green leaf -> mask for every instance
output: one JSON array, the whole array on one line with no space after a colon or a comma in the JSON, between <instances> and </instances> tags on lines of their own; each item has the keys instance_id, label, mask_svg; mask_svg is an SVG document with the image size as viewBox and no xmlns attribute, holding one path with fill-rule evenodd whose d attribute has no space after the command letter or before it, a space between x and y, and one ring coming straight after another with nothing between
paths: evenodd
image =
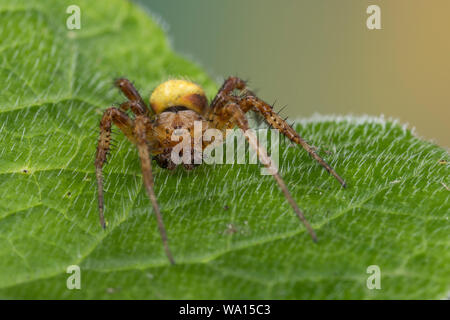
<instances>
[{"instance_id":1,"label":"green leaf","mask_svg":"<svg viewBox=\"0 0 450 320\"><path fill-rule=\"evenodd\" d=\"M448 153L434 144L420 140L409 129L381 118L319 118L297 123L296 130L320 149L322 154L350 184L345 190L298 147L282 142L280 156L280 171L295 198L318 233L319 242L314 244L292 211L271 177L261 175L257 165L204 165L190 172L179 170L169 172L155 167L156 190L177 265L170 266L163 250L154 215L142 185L137 151L121 134L116 135L117 143L105 171L105 198L108 229L103 232L98 222L94 160L99 120L103 109L124 99L112 86L113 79L121 75L132 79L142 93L149 94L158 83L172 77L185 77L201 83L211 98L218 86L197 67L171 52L162 30L142 11L125 1L75 1L81 7L81 30L67 31L66 26L66 9L73 1L3 1L0 5L0 76L3 81L0 98L0 298L194 298L289 298L354 298L445 298L450 288L449 172ZM67 267L78 264L81 269L81 290L67 290ZM370 290L366 285L369 265L378 265L381 271L381 289Z\"/></svg>"}]
</instances>

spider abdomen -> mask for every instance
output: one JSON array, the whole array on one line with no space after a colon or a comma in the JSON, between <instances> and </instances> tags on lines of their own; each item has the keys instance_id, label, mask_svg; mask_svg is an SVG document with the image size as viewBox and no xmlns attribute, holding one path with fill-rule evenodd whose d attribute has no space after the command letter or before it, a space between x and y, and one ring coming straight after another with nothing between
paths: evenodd
<instances>
[{"instance_id":1,"label":"spider abdomen","mask_svg":"<svg viewBox=\"0 0 450 320\"><path fill-rule=\"evenodd\" d=\"M169 108L181 106L194 111L201 115L208 106L208 102L204 90L198 85L192 82L185 80L169 80L164 82L155 88L150 98L150 106L156 114L162 113Z\"/></svg>"}]
</instances>

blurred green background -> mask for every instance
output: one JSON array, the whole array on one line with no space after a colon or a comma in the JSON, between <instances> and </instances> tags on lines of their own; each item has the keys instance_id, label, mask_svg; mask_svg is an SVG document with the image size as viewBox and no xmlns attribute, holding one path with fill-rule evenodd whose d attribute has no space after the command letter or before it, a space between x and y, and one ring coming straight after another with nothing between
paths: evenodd
<instances>
[{"instance_id":1,"label":"blurred green background","mask_svg":"<svg viewBox=\"0 0 450 320\"><path fill-rule=\"evenodd\" d=\"M248 80L261 97L271 103L277 101L278 108L287 105L282 114L293 118L310 116L315 113L326 114L367 114L398 118L416 128L418 135L435 141L446 148L450 146L449 128L450 103L450 0L425 1L421 0L372 1L364 0L282 0L278 1L262 0L191 0L187 1L163 0L135 0L162 22L166 27L175 50L200 64L219 82L229 75L237 75ZM366 26L366 8L371 4L380 5L382 30L368 30Z\"/></svg>"}]
</instances>

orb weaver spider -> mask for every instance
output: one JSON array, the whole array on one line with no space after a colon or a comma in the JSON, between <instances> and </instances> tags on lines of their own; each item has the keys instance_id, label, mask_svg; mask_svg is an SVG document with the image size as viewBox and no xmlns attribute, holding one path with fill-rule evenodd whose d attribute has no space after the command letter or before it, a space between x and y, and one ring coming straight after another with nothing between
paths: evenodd
<instances>
[{"instance_id":1,"label":"orb weaver spider","mask_svg":"<svg viewBox=\"0 0 450 320\"><path fill-rule=\"evenodd\" d=\"M150 155L161 168L173 169L177 166L171 159L171 151L176 143L170 139L174 130L181 128L187 129L192 135L193 131L194 121L202 121L203 129L214 128L224 132L237 126L243 131L249 144L256 152L264 166L269 169L287 200L311 236L313 240L318 241L315 233L290 193L284 181L274 168L271 160L264 149L258 143L255 136L248 133L249 125L245 114L251 110L262 115L267 123L280 132L293 142L301 146L321 165L346 188L346 183L287 122L276 113L271 106L260 99L251 91L247 87L246 82L236 77L229 77L224 83L210 105L203 90L199 85L186 80L169 80L159 85L152 93L150 99L150 110L146 105L138 92L129 80L122 78L116 80L115 84L128 99L117 107L110 107L106 109L100 122L100 134L97 147L95 163L98 188L98 197L99 217L101 226L105 229L103 185L102 170L110 149L112 123L116 125L130 141L137 146L141 164L143 181L157 219L158 226L165 252L171 264L175 263L168 243L168 239L160 210L154 190L154 182ZM189 171L195 167L195 163L183 163L184 167ZM135 117L131 118L127 115L126 110L131 110ZM202 149L209 144L202 141ZM239 91L239 96L233 93Z\"/></svg>"}]
</instances>

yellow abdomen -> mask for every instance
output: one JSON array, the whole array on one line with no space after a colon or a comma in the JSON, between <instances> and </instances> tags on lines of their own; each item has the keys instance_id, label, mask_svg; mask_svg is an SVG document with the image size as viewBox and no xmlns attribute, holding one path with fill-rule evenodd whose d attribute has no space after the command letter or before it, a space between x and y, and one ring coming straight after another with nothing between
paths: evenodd
<instances>
[{"instance_id":1,"label":"yellow abdomen","mask_svg":"<svg viewBox=\"0 0 450 320\"><path fill-rule=\"evenodd\" d=\"M150 96L150 105L154 112L158 114L171 107L185 107L198 113L202 114L208 105L207 99L203 89L198 85L192 82L185 80L168 80L157 87Z\"/></svg>"}]
</instances>

